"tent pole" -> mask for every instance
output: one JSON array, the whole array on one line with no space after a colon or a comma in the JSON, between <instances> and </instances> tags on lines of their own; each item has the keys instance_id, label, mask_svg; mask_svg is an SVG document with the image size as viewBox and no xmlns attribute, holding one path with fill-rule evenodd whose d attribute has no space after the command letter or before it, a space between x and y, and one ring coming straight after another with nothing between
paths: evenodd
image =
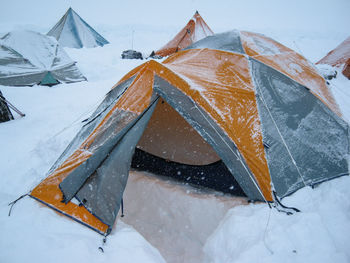
<instances>
[{"instance_id":1,"label":"tent pole","mask_svg":"<svg viewBox=\"0 0 350 263\"><path fill-rule=\"evenodd\" d=\"M26 115L20 111L13 105L7 100L2 96L0 96L0 99L6 103L8 104L8 106L12 109L18 114L22 117L23 117Z\"/></svg>"}]
</instances>

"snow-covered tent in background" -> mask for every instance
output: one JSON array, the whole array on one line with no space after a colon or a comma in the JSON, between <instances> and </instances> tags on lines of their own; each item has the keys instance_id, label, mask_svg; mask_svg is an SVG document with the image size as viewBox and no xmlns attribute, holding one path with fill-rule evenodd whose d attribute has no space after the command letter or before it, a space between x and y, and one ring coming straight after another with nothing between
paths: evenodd
<instances>
[{"instance_id":1,"label":"snow-covered tent in background","mask_svg":"<svg viewBox=\"0 0 350 263\"><path fill-rule=\"evenodd\" d=\"M51 86L60 83L69 83L82 81L86 80L75 64L54 38L36 32L20 30L22 31L13 31L8 33L0 39L0 85L13 86L31 86L37 84Z\"/></svg>"},{"instance_id":2,"label":"snow-covered tent in background","mask_svg":"<svg viewBox=\"0 0 350 263\"><path fill-rule=\"evenodd\" d=\"M60 44L65 47L80 48L84 47L91 48L104 45L110 43L98 33L88 24L70 7L65 14L51 30L47 34L47 35L55 37Z\"/></svg>"},{"instance_id":3,"label":"snow-covered tent in background","mask_svg":"<svg viewBox=\"0 0 350 263\"><path fill-rule=\"evenodd\" d=\"M1 91L0 92L0 122L5 122L13 119L13 116L7 104L7 102Z\"/></svg>"},{"instance_id":4,"label":"snow-covered tent in background","mask_svg":"<svg viewBox=\"0 0 350 263\"><path fill-rule=\"evenodd\" d=\"M193 43L206 37L214 34L213 32L206 23L200 15L197 10L194 15L182 30L171 40L161 48L153 53L151 56L159 56L164 57L172 54L180 50L185 48Z\"/></svg>"},{"instance_id":5,"label":"snow-covered tent in background","mask_svg":"<svg viewBox=\"0 0 350 263\"><path fill-rule=\"evenodd\" d=\"M263 35L241 31L232 31L208 37L173 55L161 63L151 60L133 69L115 85L50 170L46 179L33 189L30 196L54 209L103 234L110 233L118 214L131 165L151 172L162 165L164 174L191 183L233 194L241 189L250 200L259 200L278 203L278 198L282 198L307 185L313 186L327 180L349 174L347 158L349 153L349 126L343 119L336 103L324 80L304 57L294 51ZM188 176L182 177L185 170L191 171ZM201 168L194 172L193 167Z\"/></svg>"},{"instance_id":6,"label":"snow-covered tent in background","mask_svg":"<svg viewBox=\"0 0 350 263\"><path fill-rule=\"evenodd\" d=\"M334 49L332 50L324 57L319 61L315 64L325 64L333 66L339 68L345 76L349 79L350 79L350 37L349 37L345 40Z\"/></svg>"}]
</instances>

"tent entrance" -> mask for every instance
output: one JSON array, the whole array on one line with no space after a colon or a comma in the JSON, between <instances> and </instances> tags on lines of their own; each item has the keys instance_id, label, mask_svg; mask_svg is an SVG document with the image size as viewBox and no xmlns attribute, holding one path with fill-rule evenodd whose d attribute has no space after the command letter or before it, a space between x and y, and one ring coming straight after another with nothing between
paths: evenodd
<instances>
[{"instance_id":1,"label":"tent entrance","mask_svg":"<svg viewBox=\"0 0 350 263\"><path fill-rule=\"evenodd\" d=\"M56 85L61 83L54 77L50 71L48 71L39 84L41 85L50 86L50 87Z\"/></svg>"},{"instance_id":2,"label":"tent entrance","mask_svg":"<svg viewBox=\"0 0 350 263\"><path fill-rule=\"evenodd\" d=\"M135 150L132 162L131 167L137 170L141 170L168 177L196 186L208 188L227 193L240 196L246 196L233 176L213 149L184 118L163 99L160 98L152 116Z\"/></svg>"}]
</instances>

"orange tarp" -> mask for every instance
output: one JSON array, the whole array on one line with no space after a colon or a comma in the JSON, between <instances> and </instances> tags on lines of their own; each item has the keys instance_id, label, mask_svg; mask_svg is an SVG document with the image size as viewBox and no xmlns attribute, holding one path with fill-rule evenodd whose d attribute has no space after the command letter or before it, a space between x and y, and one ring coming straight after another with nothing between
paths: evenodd
<instances>
[{"instance_id":1,"label":"orange tarp","mask_svg":"<svg viewBox=\"0 0 350 263\"><path fill-rule=\"evenodd\" d=\"M338 67L345 64L350 57L350 37L346 39L334 49L327 54L324 58L317 62L317 64L327 64L332 66L336 66Z\"/></svg>"},{"instance_id":2,"label":"orange tarp","mask_svg":"<svg viewBox=\"0 0 350 263\"><path fill-rule=\"evenodd\" d=\"M172 54L180 50L185 48L195 42L207 36L213 35L213 31L209 27L197 11L191 19L183 29L170 41L160 49L155 52L156 55L163 56L167 56Z\"/></svg>"},{"instance_id":3,"label":"orange tarp","mask_svg":"<svg viewBox=\"0 0 350 263\"><path fill-rule=\"evenodd\" d=\"M341 43L341 44L331 51L323 58L319 61L318 60L317 64L326 64L337 67L340 67L342 71L343 75L350 79L350 37L348 37L348 38Z\"/></svg>"},{"instance_id":4,"label":"orange tarp","mask_svg":"<svg viewBox=\"0 0 350 263\"><path fill-rule=\"evenodd\" d=\"M346 62L342 72L344 76L346 76L349 80L350 78L350 57Z\"/></svg>"}]
</instances>

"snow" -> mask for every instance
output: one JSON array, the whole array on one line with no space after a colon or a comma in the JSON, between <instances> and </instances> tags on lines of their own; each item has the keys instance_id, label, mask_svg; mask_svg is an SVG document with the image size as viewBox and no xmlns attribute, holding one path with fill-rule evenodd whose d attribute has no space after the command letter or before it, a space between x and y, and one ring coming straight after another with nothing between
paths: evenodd
<instances>
[{"instance_id":1,"label":"snow","mask_svg":"<svg viewBox=\"0 0 350 263\"><path fill-rule=\"evenodd\" d=\"M350 94L350 82L342 73L341 75L341 70L334 68L332 69L337 71L337 76L336 78L329 81L330 85L330 87L335 97L337 102L341 109L343 114L343 119L345 119L349 124L350 120L350 106L349 102Z\"/></svg>"},{"instance_id":2,"label":"snow","mask_svg":"<svg viewBox=\"0 0 350 263\"><path fill-rule=\"evenodd\" d=\"M302 211L290 216L276 211L261 203L247 204L241 200L213 193L195 191L187 186L166 182L139 172L131 174L126 194L125 217L118 220L106 243L102 243L102 236L28 197L23 198L14 205L10 218L8 204L37 185L41 181L82 125L81 121L89 117L113 85L130 70L144 62L140 60L122 60L120 56L123 50L133 48L146 54L168 42L197 9L212 30L217 33L234 29L249 30L264 34L299 52L314 63L348 37L348 30L345 26L349 21L348 12L350 4L347 0L326 1L293 1L288 3L275 0L263 1L224 1L220 4L209 1L179 1L171 12L160 0L119 2L104 0L96 6L94 1L73 0L51 2L40 0L32 1L14 0L2 5L0 28L1 36L14 29L28 29L46 33L58 20L70 5L98 32L110 41L110 45L89 49L64 48L89 82L62 84L52 87L14 87L0 86L5 97L27 116L21 118L15 114L16 120L0 124L0 262L166 262L350 262L349 244L350 240L350 177L346 176L324 183L314 189L305 188L282 200L285 205L297 207ZM344 120L350 120L350 81L339 72L337 78L330 80L330 87L344 115ZM132 44L132 30L135 38ZM132 198L131 204L126 198Z\"/></svg>"},{"instance_id":3,"label":"snow","mask_svg":"<svg viewBox=\"0 0 350 263\"><path fill-rule=\"evenodd\" d=\"M305 188L299 191L292 196L284 199L284 203L290 206L297 206L302 212L291 216L269 209L265 204L253 204L233 208L225 216L220 225L208 239L203 249L213 262L252 262L252 255L257 255L259 262L349 262L350 254L348 247L350 239L350 225L348 220L350 205L348 198L348 188L350 181L349 177L337 179L321 185L315 189Z\"/></svg>"},{"instance_id":4,"label":"snow","mask_svg":"<svg viewBox=\"0 0 350 263\"><path fill-rule=\"evenodd\" d=\"M215 229L220 221L229 209L236 206L248 203L244 198L231 197L223 195L219 193L209 192L204 193L195 189L192 187L180 185L172 181L167 181L156 176L149 175L145 177L145 173L135 171L131 173L124 195L125 215L122 220L128 224L133 226L138 231L153 245L158 248L168 262L203 262L205 255L202 250L203 245L208 237ZM200 218L205 218L205 220L197 220Z\"/></svg>"},{"instance_id":5,"label":"snow","mask_svg":"<svg viewBox=\"0 0 350 263\"><path fill-rule=\"evenodd\" d=\"M114 234L112 238L107 238L107 242L104 244L101 236L90 230L86 231L82 231L82 226L63 216L59 216L52 210L45 207L38 206L37 202L29 198L20 201L13 210L11 217L7 217L7 202L9 197L2 195L2 199L7 201L1 201L1 212L2 216L0 221L3 229L4 230L0 239L0 245L1 249L0 262L109 262L127 259L131 262L149 262L165 262L158 251L153 247L147 243L145 239L131 227L119 222ZM103 247L104 253L99 252L99 247Z\"/></svg>"}]
</instances>

